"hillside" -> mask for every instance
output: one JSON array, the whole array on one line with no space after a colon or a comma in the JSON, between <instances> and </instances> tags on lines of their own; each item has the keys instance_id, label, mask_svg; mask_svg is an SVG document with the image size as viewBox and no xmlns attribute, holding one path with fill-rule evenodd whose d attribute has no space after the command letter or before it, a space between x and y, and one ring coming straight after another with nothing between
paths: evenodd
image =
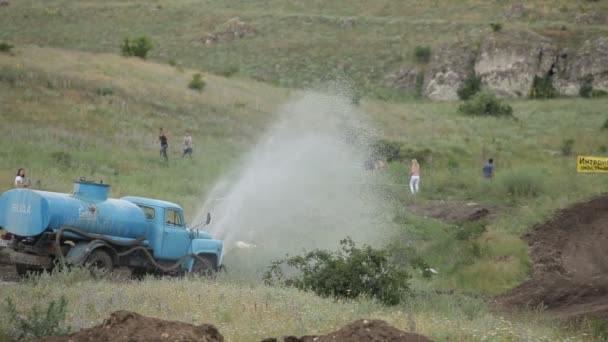
<instances>
[{"instance_id":1,"label":"hillside","mask_svg":"<svg viewBox=\"0 0 608 342\"><path fill-rule=\"evenodd\" d=\"M370 4L366 1L306 1L192 1L188 0L107 2L89 1L47 1L21 0L0 8L0 41L100 52L118 53L122 39L149 35L155 46L150 57L158 61L176 63L222 75L239 75L288 87L306 87L339 77L351 80L362 95L384 98L408 98L416 93L415 76L406 82L401 78L426 67L415 60L415 47L430 47L432 55L442 60L464 54L453 49L441 50L454 44L475 49L493 32L490 23L500 23L511 44L524 43L517 36L518 32L550 39L575 53L586 40L607 35L608 5L603 1L588 1L542 0L529 2L468 0L455 2L435 1L427 3L411 0L381 0ZM429 96L428 82L437 75L426 72L424 94ZM536 37L525 50L535 51L540 45Z\"/></svg>"},{"instance_id":2,"label":"hillside","mask_svg":"<svg viewBox=\"0 0 608 342\"><path fill-rule=\"evenodd\" d=\"M575 167L575 155L607 156L606 130L608 98L563 97L549 100L506 99L513 108L513 118L467 116L457 111L461 101L433 102L387 83L387 75L418 67L430 72L438 63L422 64L413 57L416 46L430 46L432 50L519 35L547 38L566 25L568 34L549 37L575 50L585 41L607 36L608 3L601 1L536 1L525 4L524 14L518 14L518 2L470 0L446 3L386 0L373 2L279 1L58 1L10 0L0 7L0 41L15 44L12 53L0 52L0 193L11 188L15 172L21 166L39 189L69 193L73 179L81 176L111 184L111 197L133 195L164 199L183 205L189 223L198 223L211 204L226 203L227 210L214 212L212 228L233 248L224 260L230 272L217 281L149 278L140 283L90 279L76 271L7 286L0 283L0 301L11 296L21 307L31 307L30 292L47 303L65 293L73 296L67 321L77 328L91 327L112 311L125 308L156 317L217 324L230 341L258 341L264 337L289 333L324 333L357 318L377 317L408 331L414 330L437 340L588 340L594 322L574 328L555 321L543 312L543 298L535 298L534 307L506 319L491 306L493 296L508 292L523 283L525 295L534 292L537 262L545 256L527 243L537 241L556 247L561 241L521 238L563 209L605 193L608 179L601 174L579 174ZM360 233L361 241L384 246L407 259L412 250L438 272L430 280L413 270L413 297L402 306L389 308L367 299L336 301L289 289L262 286L258 280L269 260L317 246L332 246L349 233ZM379 143L397 147L400 156L380 172L364 171L369 145L354 152L342 145ZM147 60L119 56L123 37L149 36L155 44ZM409 161L417 157L422 167L421 194L409 194ZM170 133L169 163L159 159L157 135L160 126ZM181 142L186 131L193 132L195 151L192 160L180 156ZM488 157L496 160L496 177L484 180L480 170ZM205 84L201 91L187 87L195 73L201 73ZM491 22L502 22L504 31L491 33ZM236 240L261 247L234 248ZM602 254L597 240L589 259ZM208 296L204 306L195 304L194 297ZM568 245L570 256L579 255L577 246ZM99 303L90 301L91 293L99 294ZM0 315L0 340L5 317ZM517 306L529 298L517 296ZM595 339L603 337L600 323ZM175 293L175 302L165 295ZM547 222L540 228L553 229Z\"/></svg>"}]
</instances>

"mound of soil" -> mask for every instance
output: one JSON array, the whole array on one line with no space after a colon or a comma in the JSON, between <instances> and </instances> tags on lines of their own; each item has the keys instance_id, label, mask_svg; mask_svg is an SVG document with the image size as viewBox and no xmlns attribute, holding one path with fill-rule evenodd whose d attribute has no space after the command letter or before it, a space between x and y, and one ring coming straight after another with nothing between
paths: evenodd
<instances>
[{"instance_id":1,"label":"mound of soil","mask_svg":"<svg viewBox=\"0 0 608 342\"><path fill-rule=\"evenodd\" d=\"M507 294L497 298L498 302L509 307L545 308L547 312L559 318L576 319L587 316L608 320L608 196L603 196L587 202L577 204L561 211L552 219L545 223L536 226L526 237L530 247L530 256L533 263L531 278Z\"/></svg>"},{"instance_id":2,"label":"mound of soil","mask_svg":"<svg viewBox=\"0 0 608 342\"><path fill-rule=\"evenodd\" d=\"M133 312L125 311L116 311L100 325L88 329L84 329L71 335L63 336L48 337L36 340L36 342L86 342L94 341L103 342L142 342L146 341L153 342L164 342L168 341L175 342L223 342L224 338L214 326L205 324L197 326L181 322L169 321L153 318L143 316Z\"/></svg>"},{"instance_id":3,"label":"mound of soil","mask_svg":"<svg viewBox=\"0 0 608 342\"><path fill-rule=\"evenodd\" d=\"M326 335L318 336L305 336L298 338L292 336L284 338L283 342L334 342L336 341L347 342L433 342L424 336L412 333L407 333L389 325L385 321L379 320L358 320L336 331ZM262 342L276 342L277 339L264 339Z\"/></svg>"}]
</instances>

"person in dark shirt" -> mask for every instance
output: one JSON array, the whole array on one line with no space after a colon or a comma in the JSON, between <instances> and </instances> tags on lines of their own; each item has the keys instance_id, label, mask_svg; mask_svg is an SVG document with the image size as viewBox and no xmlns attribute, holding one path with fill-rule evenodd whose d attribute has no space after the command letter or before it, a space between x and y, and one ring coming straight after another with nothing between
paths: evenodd
<instances>
[{"instance_id":1,"label":"person in dark shirt","mask_svg":"<svg viewBox=\"0 0 608 342\"><path fill-rule=\"evenodd\" d=\"M168 133L167 133L162 129L164 128L160 128L159 137L159 141L161 146L160 149L160 157L164 159L166 161L168 161L167 151L168 147Z\"/></svg>"},{"instance_id":2,"label":"person in dark shirt","mask_svg":"<svg viewBox=\"0 0 608 342\"><path fill-rule=\"evenodd\" d=\"M494 159L490 158L487 163L483 168L483 174L485 178L492 178L494 173L494 169L493 160Z\"/></svg>"}]
</instances>

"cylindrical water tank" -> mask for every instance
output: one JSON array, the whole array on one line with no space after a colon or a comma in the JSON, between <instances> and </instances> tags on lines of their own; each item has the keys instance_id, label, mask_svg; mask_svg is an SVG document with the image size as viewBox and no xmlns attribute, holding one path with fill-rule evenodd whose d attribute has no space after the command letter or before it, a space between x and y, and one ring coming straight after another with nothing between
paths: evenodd
<instances>
[{"instance_id":1,"label":"cylindrical water tank","mask_svg":"<svg viewBox=\"0 0 608 342\"><path fill-rule=\"evenodd\" d=\"M58 229L65 226L76 228L89 233L99 234L134 239L146 235L148 227L143 211L136 205L128 201L116 199L107 199L109 185L79 181L75 183L74 194L68 194L48 192L25 189L16 189L8 191L0 196L0 226L12 234L20 236L36 236L48 229Z\"/></svg>"}]
</instances>

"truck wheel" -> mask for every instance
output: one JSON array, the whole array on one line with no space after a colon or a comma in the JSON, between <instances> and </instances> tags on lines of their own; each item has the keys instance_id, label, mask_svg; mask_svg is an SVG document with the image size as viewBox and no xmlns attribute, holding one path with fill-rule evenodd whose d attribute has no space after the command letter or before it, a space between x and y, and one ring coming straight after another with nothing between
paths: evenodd
<instances>
[{"instance_id":1,"label":"truck wheel","mask_svg":"<svg viewBox=\"0 0 608 342\"><path fill-rule=\"evenodd\" d=\"M36 268L28 265L22 264L17 264L15 265L16 271L19 277L25 277L31 274L32 275L38 275L42 273L44 269L38 268Z\"/></svg>"},{"instance_id":2,"label":"truck wheel","mask_svg":"<svg viewBox=\"0 0 608 342\"><path fill-rule=\"evenodd\" d=\"M215 274L215 267L213 261L210 256L204 255L198 255L198 258L195 258L194 262L193 271L192 273L198 275L207 277Z\"/></svg>"},{"instance_id":3,"label":"truck wheel","mask_svg":"<svg viewBox=\"0 0 608 342\"><path fill-rule=\"evenodd\" d=\"M88 256L85 262L85 267L91 270L92 273L97 276L104 276L112 272L113 268L113 264L112 257L105 251L100 249L96 249Z\"/></svg>"}]
</instances>

